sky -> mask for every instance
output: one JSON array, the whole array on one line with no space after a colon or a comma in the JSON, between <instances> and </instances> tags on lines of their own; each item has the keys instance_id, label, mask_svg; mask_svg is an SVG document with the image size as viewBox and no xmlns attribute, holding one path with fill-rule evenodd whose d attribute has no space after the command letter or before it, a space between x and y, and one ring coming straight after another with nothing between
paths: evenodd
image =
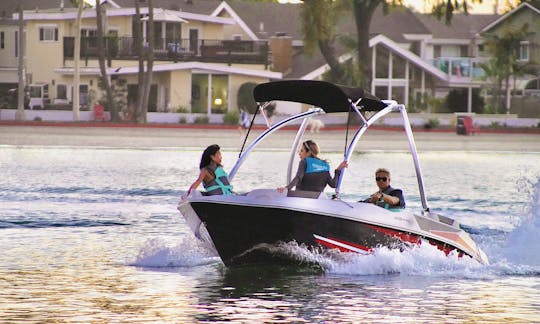
<instances>
[{"instance_id":1,"label":"sky","mask_svg":"<svg viewBox=\"0 0 540 324\"><path fill-rule=\"evenodd\" d=\"M475 3L469 2L469 13L494 13L494 7L497 2L501 10L505 11L509 9L504 10L505 6L507 8L509 7L508 2L514 3L518 0L484 0L480 3L476 3L479 1L475 1ZM415 8L418 12L425 12L430 10L431 6L429 5L429 1L423 0L402 0L406 6ZM299 0L280 0L278 1L283 3L287 2L299 2ZM500 14L504 12L499 11Z\"/></svg>"},{"instance_id":2,"label":"sky","mask_svg":"<svg viewBox=\"0 0 540 324\"><path fill-rule=\"evenodd\" d=\"M518 0L484 0L480 3L470 3L470 7L473 7L468 11L471 13L493 13L495 3L499 3L500 9L504 11L504 7L508 7L508 2L514 3ZM403 0L405 5L411 7L415 8L418 12L425 12L430 9L429 0ZM287 2L298 2L301 0L280 0L278 1L283 3ZM93 5L95 4L95 0L83 0L86 2Z\"/></svg>"}]
</instances>

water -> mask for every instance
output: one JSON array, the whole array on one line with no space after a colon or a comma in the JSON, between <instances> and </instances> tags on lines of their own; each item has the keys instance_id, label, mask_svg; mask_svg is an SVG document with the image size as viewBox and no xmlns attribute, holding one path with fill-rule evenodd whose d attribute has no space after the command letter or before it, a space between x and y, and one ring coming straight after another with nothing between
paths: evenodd
<instances>
[{"instance_id":1,"label":"water","mask_svg":"<svg viewBox=\"0 0 540 324\"><path fill-rule=\"evenodd\" d=\"M428 244L403 253L381 249L371 256L347 255L331 258L304 250L292 244L284 247L300 258L318 262L319 267L250 267L230 269L224 267L215 252L197 243L176 210L178 198L196 177L200 151L49 147L22 147L2 146L0 150L0 295L0 322L172 322L179 323L225 321L244 322L446 322L459 323L482 322L540 322L540 153L461 153L433 152L420 154L430 208L460 221L489 256L492 265L483 266L467 259L446 256ZM357 153L347 170L343 191L345 199L361 199L376 190L372 173L379 166L392 170L392 184L405 190L408 207L420 207L410 155L398 152ZM277 187L283 185L286 171L275 166L289 153L277 151L259 152L246 162L234 181L235 189L240 192L255 187ZM231 170L236 152L224 152L225 169ZM324 155L336 165L342 159L338 153Z\"/></svg>"}]
</instances>

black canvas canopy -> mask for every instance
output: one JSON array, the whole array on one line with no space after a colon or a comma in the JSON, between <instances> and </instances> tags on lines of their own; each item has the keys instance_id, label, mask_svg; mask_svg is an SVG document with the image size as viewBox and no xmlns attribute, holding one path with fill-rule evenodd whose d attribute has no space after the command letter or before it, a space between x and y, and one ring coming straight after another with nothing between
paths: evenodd
<instances>
[{"instance_id":1,"label":"black canvas canopy","mask_svg":"<svg viewBox=\"0 0 540 324\"><path fill-rule=\"evenodd\" d=\"M338 112L348 112L351 107L351 102L356 102L361 99L359 106L362 106L362 111L378 111L388 106L378 98L366 92L361 88L357 88L338 85L329 82L308 80L285 80L265 83L257 85L254 89L254 98L256 102L266 102L276 100L298 102L312 105L321 108L327 113Z\"/></svg>"}]
</instances>

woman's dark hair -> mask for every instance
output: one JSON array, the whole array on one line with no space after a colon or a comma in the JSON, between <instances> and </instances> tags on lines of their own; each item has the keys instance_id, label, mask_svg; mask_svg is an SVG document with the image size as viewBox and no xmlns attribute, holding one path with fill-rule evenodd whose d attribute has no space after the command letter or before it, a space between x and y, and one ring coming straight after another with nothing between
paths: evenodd
<instances>
[{"instance_id":1,"label":"woman's dark hair","mask_svg":"<svg viewBox=\"0 0 540 324\"><path fill-rule=\"evenodd\" d=\"M215 144L207 147L204 151L201 157L200 165L199 165L201 170L202 169L209 165L212 160L211 161L211 156L215 154L216 154L216 152L220 150L220 149L219 145Z\"/></svg>"}]
</instances>

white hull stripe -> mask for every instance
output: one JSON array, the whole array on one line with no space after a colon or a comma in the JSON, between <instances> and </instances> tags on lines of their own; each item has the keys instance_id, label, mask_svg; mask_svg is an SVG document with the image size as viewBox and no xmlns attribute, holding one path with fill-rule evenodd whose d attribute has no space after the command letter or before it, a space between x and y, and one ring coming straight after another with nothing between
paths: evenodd
<instances>
[{"instance_id":1,"label":"white hull stripe","mask_svg":"<svg viewBox=\"0 0 540 324\"><path fill-rule=\"evenodd\" d=\"M324 237L314 234L313 235L317 241L318 240L324 242L350 250L350 251L355 252L366 255L371 253L366 251L350 245L334 240Z\"/></svg>"}]
</instances>

